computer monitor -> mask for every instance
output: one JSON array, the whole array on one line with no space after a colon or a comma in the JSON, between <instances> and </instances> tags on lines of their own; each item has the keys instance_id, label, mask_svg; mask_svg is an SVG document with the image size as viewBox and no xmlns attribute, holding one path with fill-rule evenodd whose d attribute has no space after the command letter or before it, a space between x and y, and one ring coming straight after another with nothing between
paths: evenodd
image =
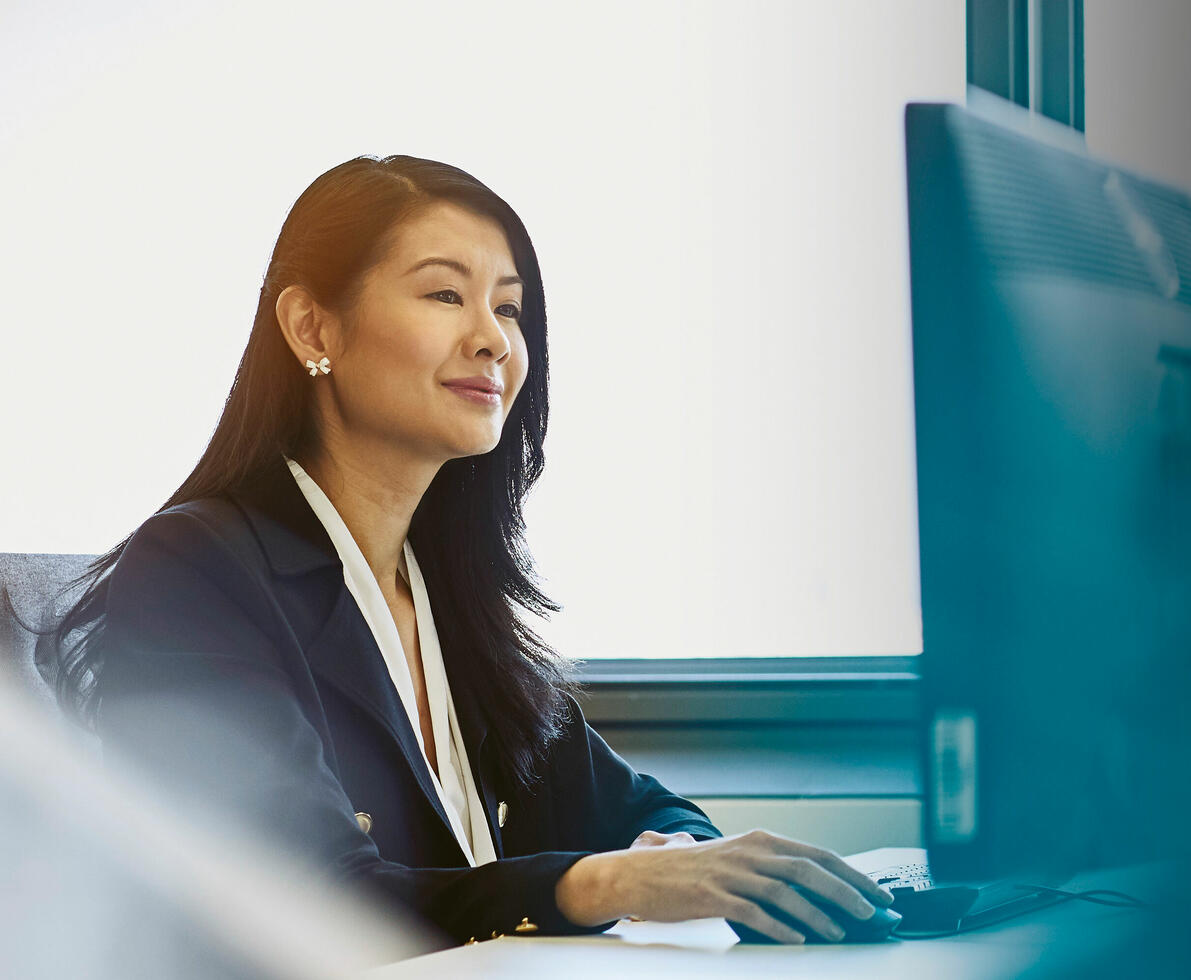
<instances>
[{"instance_id":1,"label":"computer monitor","mask_svg":"<svg viewBox=\"0 0 1191 980\"><path fill-rule=\"evenodd\" d=\"M924 837L935 882L1011 877L1025 881L1185 853L1188 794L1191 638L1191 197L1043 137L1028 112L1005 109L998 120L955 105L911 104L906 109L915 414L923 629Z\"/></svg>"}]
</instances>

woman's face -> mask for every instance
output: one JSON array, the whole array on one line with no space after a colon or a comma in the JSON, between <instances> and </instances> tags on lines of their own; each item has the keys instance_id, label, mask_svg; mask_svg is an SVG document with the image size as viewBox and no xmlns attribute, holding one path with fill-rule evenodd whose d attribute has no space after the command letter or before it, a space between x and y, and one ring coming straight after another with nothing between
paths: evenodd
<instances>
[{"instance_id":1,"label":"woman's face","mask_svg":"<svg viewBox=\"0 0 1191 980\"><path fill-rule=\"evenodd\" d=\"M523 302L523 288L502 226L453 203L437 202L422 215L401 225L387 257L367 274L358 303L350 314L345 347L332 359L338 415L351 434L382 447L398 442L403 450L438 461L489 452L497 446L506 419L528 372L527 346L518 322ZM478 379L494 382L499 393L487 399L464 393L450 383Z\"/></svg>"}]
</instances>

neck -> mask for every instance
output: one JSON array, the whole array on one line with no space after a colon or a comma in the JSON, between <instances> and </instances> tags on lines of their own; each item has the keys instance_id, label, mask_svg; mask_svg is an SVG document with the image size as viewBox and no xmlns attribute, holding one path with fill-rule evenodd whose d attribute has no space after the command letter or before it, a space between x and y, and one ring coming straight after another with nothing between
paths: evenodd
<instances>
[{"instance_id":1,"label":"neck","mask_svg":"<svg viewBox=\"0 0 1191 980\"><path fill-rule=\"evenodd\" d=\"M407 588L398 569L404 569L403 548L414 512L441 464L403 454L389 445L381 450L341 441L338 445L325 446L311 454L293 457L319 486L334 506L350 532L383 591Z\"/></svg>"}]
</instances>

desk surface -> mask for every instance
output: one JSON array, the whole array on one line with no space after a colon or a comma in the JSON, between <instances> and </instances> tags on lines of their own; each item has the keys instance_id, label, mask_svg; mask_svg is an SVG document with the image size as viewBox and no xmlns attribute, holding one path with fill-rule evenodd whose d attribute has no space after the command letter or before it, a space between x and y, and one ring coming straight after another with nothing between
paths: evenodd
<instances>
[{"instance_id":1,"label":"desk surface","mask_svg":"<svg viewBox=\"0 0 1191 980\"><path fill-rule=\"evenodd\" d=\"M428 977L500 976L621 979L628 977L760 977L764 976L966 978L1078 976L1120 976L1121 957L1146 942L1149 912L1068 901L995 926L951 937L922 940L890 940L882 943L794 946L743 946L722 918L675 923L620 922L602 935L574 937L506 937L425 955L363 973L368 980ZM1068 885L1073 888L1115 888L1143 898L1160 877L1153 868L1101 871L1075 876ZM925 859L921 849L884 848L850 856L848 861L863 872ZM1171 966L1164 960L1145 976L1161 975L1155 969Z\"/></svg>"}]
</instances>

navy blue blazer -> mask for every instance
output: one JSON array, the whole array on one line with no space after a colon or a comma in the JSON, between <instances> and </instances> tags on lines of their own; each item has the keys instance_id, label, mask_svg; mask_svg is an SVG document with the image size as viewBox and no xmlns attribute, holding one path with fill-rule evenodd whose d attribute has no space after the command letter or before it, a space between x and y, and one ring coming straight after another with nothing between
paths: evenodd
<instances>
[{"instance_id":1,"label":"navy blue blazer","mask_svg":"<svg viewBox=\"0 0 1191 980\"><path fill-rule=\"evenodd\" d=\"M230 814L374 901L427 918L456 943L535 926L540 934L596 933L612 923L584 929L564 919L554 900L555 883L574 862L589 853L624 848L646 829L707 839L721 834L698 807L627 765L586 722L574 698L564 737L553 744L539 784L531 792L503 783L486 736L493 723L461 664L444 648L444 661L462 733L499 860L471 869L453 835L379 648L346 584L337 551L279 455L276 464L243 492L180 504L150 517L133 535L111 573L105 619L97 640L103 650L97 730L106 751L131 762L186 805Z\"/></svg>"}]
</instances>

